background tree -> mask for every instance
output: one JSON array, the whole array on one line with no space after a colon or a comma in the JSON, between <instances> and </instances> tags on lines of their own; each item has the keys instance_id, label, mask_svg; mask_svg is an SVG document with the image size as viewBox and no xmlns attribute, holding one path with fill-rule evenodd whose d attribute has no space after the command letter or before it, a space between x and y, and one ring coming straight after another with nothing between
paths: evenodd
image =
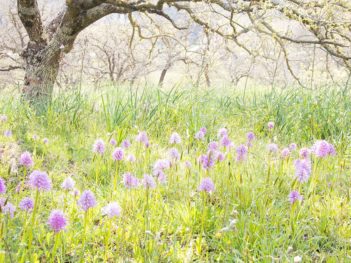
<instances>
[{"instance_id":1,"label":"background tree","mask_svg":"<svg viewBox=\"0 0 351 263\"><path fill-rule=\"evenodd\" d=\"M194 25L201 29L200 35L216 35L221 37L222 43L216 42L215 46L226 46L226 51L235 55L238 47L253 57L274 58L270 54L266 54L258 47L264 43L263 39L267 38L279 48L279 61L283 61L288 71L299 83L303 85L292 63L291 54L289 54L288 45L313 46L316 52L322 51L327 54L328 61L333 60L344 67L350 69L351 11L350 2L341 0L323 1L292 0L232 1L167 0L151 1L131 1L111 0L107 1L67 0L65 5L59 13L44 24L40 9L36 0L17 0L18 15L27 33L25 47L21 54L25 61L25 79L23 87L23 94L31 102L46 102L50 101L54 84L58 75L60 66L66 54L72 50L75 41L80 32L98 20L112 13L123 14L131 27L131 41L137 36L141 39L148 40L152 43L165 42L165 38L174 39L176 32L185 32ZM208 53L203 54L199 68L203 67L205 81L209 86L211 81L209 72L211 63L208 59L209 48L205 44L202 48ZM192 52L176 53L177 60L191 62L195 60L183 55L195 54ZM110 55L106 55L112 64L123 63L116 58L111 60ZM298 30L305 32L303 36L297 34ZM165 62L164 69L169 66ZM173 28L172 34L169 27ZM116 41L120 36L115 36Z\"/></svg>"}]
</instances>

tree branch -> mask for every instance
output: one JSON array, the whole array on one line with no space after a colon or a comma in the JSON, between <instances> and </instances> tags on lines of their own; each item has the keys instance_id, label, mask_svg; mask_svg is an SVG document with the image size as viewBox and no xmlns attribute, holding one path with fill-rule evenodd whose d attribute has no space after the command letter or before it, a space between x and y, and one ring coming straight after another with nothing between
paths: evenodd
<instances>
[{"instance_id":1,"label":"tree branch","mask_svg":"<svg viewBox=\"0 0 351 263\"><path fill-rule=\"evenodd\" d=\"M60 25L65 14L65 11L67 10L63 10L46 26L45 30L48 36L49 41L53 36L57 29Z\"/></svg>"},{"instance_id":2,"label":"tree branch","mask_svg":"<svg viewBox=\"0 0 351 263\"><path fill-rule=\"evenodd\" d=\"M43 27L39 10L38 5L36 0L17 0L18 12L18 14L26 30L31 41L38 43L42 43L46 41L44 39L43 36Z\"/></svg>"},{"instance_id":3,"label":"tree branch","mask_svg":"<svg viewBox=\"0 0 351 263\"><path fill-rule=\"evenodd\" d=\"M24 67L22 66L10 66L6 68L0 68L0 72L6 72L19 69L24 69Z\"/></svg>"}]
</instances>

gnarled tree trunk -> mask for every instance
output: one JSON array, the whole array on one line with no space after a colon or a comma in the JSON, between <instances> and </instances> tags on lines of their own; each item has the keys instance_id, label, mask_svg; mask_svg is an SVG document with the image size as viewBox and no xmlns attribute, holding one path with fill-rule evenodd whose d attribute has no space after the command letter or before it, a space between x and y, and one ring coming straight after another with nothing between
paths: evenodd
<instances>
[{"instance_id":1,"label":"gnarled tree trunk","mask_svg":"<svg viewBox=\"0 0 351 263\"><path fill-rule=\"evenodd\" d=\"M58 72L61 52L60 47L57 42L53 38L54 33L58 26L62 22L63 14L65 13L61 13L44 29L41 19L37 2L36 0L18 0L17 3L19 16L28 34L29 40L26 49L21 53L25 61L25 77L22 91L23 97L27 99L32 104L47 104L51 99L54 85Z\"/></svg>"},{"instance_id":2,"label":"gnarled tree trunk","mask_svg":"<svg viewBox=\"0 0 351 263\"><path fill-rule=\"evenodd\" d=\"M25 71L25 77L23 89L23 97L27 99L32 105L47 105L51 100L53 92L53 88L57 77L61 60L64 54L70 52L73 47L73 44L77 36L82 30L101 18L112 13L127 13L126 7L121 7L99 1L85 1L81 0L77 1L66 1L66 7L45 27L43 26L40 15L38 5L36 0L17 0L18 12L20 18L28 34L30 40L22 55L26 62Z\"/></svg>"},{"instance_id":3,"label":"gnarled tree trunk","mask_svg":"<svg viewBox=\"0 0 351 263\"><path fill-rule=\"evenodd\" d=\"M37 104L44 105L48 104L51 100L54 86L56 78L58 74L61 55L61 51L60 48L51 47L46 44L42 43L37 43L29 42L28 46L22 55L26 61L24 85L22 90L23 96L26 99L32 104Z\"/></svg>"}]
</instances>

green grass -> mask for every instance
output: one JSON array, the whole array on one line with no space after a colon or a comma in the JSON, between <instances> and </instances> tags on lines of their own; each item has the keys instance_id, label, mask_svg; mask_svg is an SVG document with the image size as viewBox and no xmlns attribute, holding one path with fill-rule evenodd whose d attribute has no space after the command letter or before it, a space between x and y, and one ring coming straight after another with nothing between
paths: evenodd
<instances>
[{"instance_id":1,"label":"green grass","mask_svg":"<svg viewBox=\"0 0 351 263\"><path fill-rule=\"evenodd\" d=\"M24 226L30 217L18 208L13 219L2 213L2 241L0 245L0 262L20 262L25 259L31 262L217 262L293 262L294 256L301 256L304 262L351 262L350 185L350 173L351 97L348 91L331 88L312 91L297 89L275 90L259 89L239 90L231 88L204 90L188 87L165 90L149 87L130 90L124 87L108 87L101 91L87 92L69 91L58 94L45 114L37 115L13 94L4 93L0 102L0 114L8 115L8 121L0 125L0 149L5 148L0 167L0 176L6 180L8 190L4 197L17 206L24 196L34 197L35 192L25 186L19 193L15 193L15 187L26 179L23 168L19 167L17 174L10 174L10 158L17 160L19 152L27 150L33 153L36 169L47 171L54 184L53 191L42 194L36 222L32 247L29 251L26 239L22 240ZM320 160L313 158L313 172L309 181L302 185L295 180L293 161L299 157L297 151L287 160L267 155L266 145L273 140L281 149L295 141L299 147L310 146L318 139L325 139L336 145L338 156ZM227 127L236 146L246 142L246 132L253 131L257 137L246 161L242 163L235 162L235 148L228 153L225 161L217 164L207 173L197 163L197 158L206 151L208 142L217 139L217 129ZM152 174L152 166L157 159L168 158L169 136L175 130L181 135L183 143L175 146L181 153L181 161L166 171L168 182L148 192L142 188L127 190L122 183L122 173L129 171L141 178L144 173ZM124 162L119 165L117 192L112 191L111 179L115 173L116 165L111 158L113 147L109 145L103 158L97 158L92 152L92 145L98 137L108 142L113 137L120 143L125 137L132 141L132 147L125 152L137 155L137 163ZM80 191L90 188L96 195L99 204L92 209L88 219L88 230L84 236L84 212L76 205L77 197L61 191L60 186L66 175L72 175ZM55 236L46 223L51 209L64 209L69 221L68 229L61 233L55 259L52 254ZM109 231L109 219L101 215L101 208L111 201L117 201L122 208L122 216L114 221L107 250L104 239ZM212 177L217 188L210 196L196 191L202 177ZM139 130L146 130L152 143L148 151L133 141ZM292 189L297 189L305 197L303 202L290 205L288 195ZM195 133L204 125L209 130L204 142L194 140ZM277 127L270 133L266 127L268 121L274 121ZM11 139L1 136L6 129L14 131ZM229 225L230 220L237 220L229 231L221 231ZM10 157L9 151L15 146L21 148ZM184 165L185 160L193 164L189 171ZM49 139L48 145L42 142L43 137ZM32 140L35 134L41 139ZM69 204L65 209L63 199Z\"/></svg>"}]
</instances>

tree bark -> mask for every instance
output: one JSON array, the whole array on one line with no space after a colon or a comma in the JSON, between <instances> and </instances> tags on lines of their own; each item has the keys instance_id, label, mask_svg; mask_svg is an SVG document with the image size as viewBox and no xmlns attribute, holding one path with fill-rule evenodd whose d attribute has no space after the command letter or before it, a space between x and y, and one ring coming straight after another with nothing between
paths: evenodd
<instances>
[{"instance_id":1,"label":"tree bark","mask_svg":"<svg viewBox=\"0 0 351 263\"><path fill-rule=\"evenodd\" d=\"M53 89L57 75L58 75L60 61L61 59L61 52L60 48L49 46L44 43L39 43L29 42L28 46L22 55L24 58L26 63L24 84L22 92L24 98L28 100L30 104L47 105L51 101L52 97Z\"/></svg>"},{"instance_id":2,"label":"tree bark","mask_svg":"<svg viewBox=\"0 0 351 263\"><path fill-rule=\"evenodd\" d=\"M160 76L158 86L161 87L163 86L164 80L166 75L169 68L170 67L167 67L163 69Z\"/></svg>"}]
</instances>

